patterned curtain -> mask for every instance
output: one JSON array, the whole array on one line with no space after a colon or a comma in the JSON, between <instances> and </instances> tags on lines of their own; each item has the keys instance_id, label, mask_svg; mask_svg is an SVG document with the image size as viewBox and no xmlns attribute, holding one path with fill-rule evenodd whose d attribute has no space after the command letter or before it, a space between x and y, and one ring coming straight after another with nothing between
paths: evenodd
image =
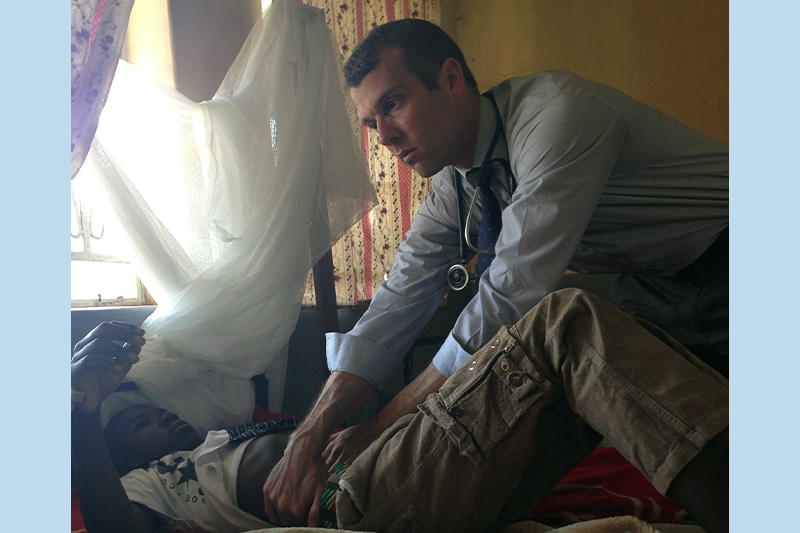
<instances>
[{"instance_id":1,"label":"patterned curtain","mask_svg":"<svg viewBox=\"0 0 800 533\"><path fill-rule=\"evenodd\" d=\"M397 247L404 239L411 222L430 186L430 179L425 179L401 164L379 143L375 132L360 126L354 116L354 128L359 128L363 152L379 201L378 205L346 234L332 249L337 302L338 306L355 306L366 300L370 300L391 269ZM373 27L394 20L418 17L438 24L440 19L440 0L302 0L307 4L324 9L327 23L332 32L344 63L355 47ZM303 305L315 305L313 281L309 274L303 301Z\"/></svg>"},{"instance_id":2,"label":"patterned curtain","mask_svg":"<svg viewBox=\"0 0 800 533\"><path fill-rule=\"evenodd\" d=\"M121 52L132 6L134 0L72 0L71 11L71 177L74 178L85 159L97 128L99 117L106 100Z\"/></svg>"}]
</instances>

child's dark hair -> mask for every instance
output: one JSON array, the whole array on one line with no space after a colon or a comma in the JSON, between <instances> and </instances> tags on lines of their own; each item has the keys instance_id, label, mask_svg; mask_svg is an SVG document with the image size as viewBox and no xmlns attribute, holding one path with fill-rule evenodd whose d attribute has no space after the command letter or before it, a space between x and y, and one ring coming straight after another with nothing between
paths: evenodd
<instances>
[{"instance_id":1,"label":"child's dark hair","mask_svg":"<svg viewBox=\"0 0 800 533\"><path fill-rule=\"evenodd\" d=\"M387 23L376 27L367 36L355 49L343 68L346 85L351 88L359 86L363 80L377 65L383 52L387 49L396 49L400 50L407 69L420 80L429 91L437 87L439 74L444 61L449 58L454 58L460 63L466 84L477 92L477 84L465 61L463 54L455 42L439 27L429 22L418 19L405 19Z\"/></svg>"}]
</instances>

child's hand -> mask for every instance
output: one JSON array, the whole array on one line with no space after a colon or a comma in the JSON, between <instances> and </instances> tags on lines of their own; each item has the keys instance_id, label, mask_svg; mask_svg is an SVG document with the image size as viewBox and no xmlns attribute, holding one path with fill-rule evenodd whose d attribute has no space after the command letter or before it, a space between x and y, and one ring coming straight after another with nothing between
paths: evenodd
<instances>
[{"instance_id":1,"label":"child's hand","mask_svg":"<svg viewBox=\"0 0 800 533\"><path fill-rule=\"evenodd\" d=\"M80 408L84 413L91 413L99 406L101 401L116 390L133 364L139 361L138 355L145 342L143 329L121 322L107 322L99 325L74 347L71 365L72 390L85 392L85 396Z\"/></svg>"}]
</instances>

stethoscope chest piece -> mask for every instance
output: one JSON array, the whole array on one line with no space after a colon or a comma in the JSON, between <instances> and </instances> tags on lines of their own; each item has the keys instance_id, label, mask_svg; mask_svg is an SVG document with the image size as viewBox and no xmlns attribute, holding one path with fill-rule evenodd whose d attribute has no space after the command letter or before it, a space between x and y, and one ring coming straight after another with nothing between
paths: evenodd
<instances>
[{"instance_id":1,"label":"stethoscope chest piece","mask_svg":"<svg viewBox=\"0 0 800 533\"><path fill-rule=\"evenodd\" d=\"M465 288L469 280L469 274L466 268L463 264L455 264L449 269L447 279L449 287L455 291L459 291Z\"/></svg>"}]
</instances>

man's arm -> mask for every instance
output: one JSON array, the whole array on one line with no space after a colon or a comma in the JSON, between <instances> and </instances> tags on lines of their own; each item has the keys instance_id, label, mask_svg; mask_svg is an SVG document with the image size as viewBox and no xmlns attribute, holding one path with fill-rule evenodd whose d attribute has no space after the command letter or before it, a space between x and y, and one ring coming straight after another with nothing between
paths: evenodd
<instances>
[{"instance_id":1,"label":"man's arm","mask_svg":"<svg viewBox=\"0 0 800 533\"><path fill-rule=\"evenodd\" d=\"M372 420L348 433L351 437L327 450L328 438L343 421L360 407L376 390L369 383L354 375L342 372L333 372L311 412L302 425L292 435L283 458L273 470L264 486L265 511L273 524L318 526L320 497L328 476L328 468L321 453L326 449L326 457L334 452L341 462L350 462L387 428L402 416L413 411L422 400L441 386L446 379L431 365L407 387L402 391Z\"/></svg>"},{"instance_id":2,"label":"man's arm","mask_svg":"<svg viewBox=\"0 0 800 533\"><path fill-rule=\"evenodd\" d=\"M117 388L130 368L138 359L140 348L144 344L143 331L131 325L113 322L100 325L76 345L71 366L72 389L84 393L83 402L73 407L71 424L72 464L83 518L89 533L152 533L156 525L156 516L154 512L140 505L130 502L123 488L105 443L100 422L99 406L101 401Z\"/></svg>"},{"instance_id":3,"label":"man's arm","mask_svg":"<svg viewBox=\"0 0 800 533\"><path fill-rule=\"evenodd\" d=\"M448 291L447 270L460 261L459 226L455 191L452 184L450 171L447 169L433 178L432 188L426 196L397 252L388 280L378 288L367 310L349 333L328 333L326 353L330 371L340 371L360 376L379 390L399 374L403 366L403 360L421 331L429 321Z\"/></svg>"},{"instance_id":4,"label":"man's arm","mask_svg":"<svg viewBox=\"0 0 800 533\"><path fill-rule=\"evenodd\" d=\"M417 406L425 400L428 395L438 390L446 379L436 368L433 364L430 364L417 378L400 392L372 419L360 425L348 428L333 436L330 440L323 454L330 472L340 464L350 463L399 418L415 411Z\"/></svg>"},{"instance_id":5,"label":"man's arm","mask_svg":"<svg viewBox=\"0 0 800 533\"><path fill-rule=\"evenodd\" d=\"M326 483L328 468L322 456L332 433L378 389L401 371L403 358L447 292L446 273L449 267L459 261L459 237L455 192L446 174L435 177L433 188L426 197L396 257L389 280L380 287L364 315L348 334L328 334L326 352L331 375L307 420L294 434L282 460L274 470L264 487L265 511L276 524L314 524L318 502L314 492ZM331 452L340 460L351 460L367 446L371 440L401 416L410 412L446 378L432 366L381 411L375 419L357 429L346 430L343 440L326 455L330 462Z\"/></svg>"}]
</instances>

